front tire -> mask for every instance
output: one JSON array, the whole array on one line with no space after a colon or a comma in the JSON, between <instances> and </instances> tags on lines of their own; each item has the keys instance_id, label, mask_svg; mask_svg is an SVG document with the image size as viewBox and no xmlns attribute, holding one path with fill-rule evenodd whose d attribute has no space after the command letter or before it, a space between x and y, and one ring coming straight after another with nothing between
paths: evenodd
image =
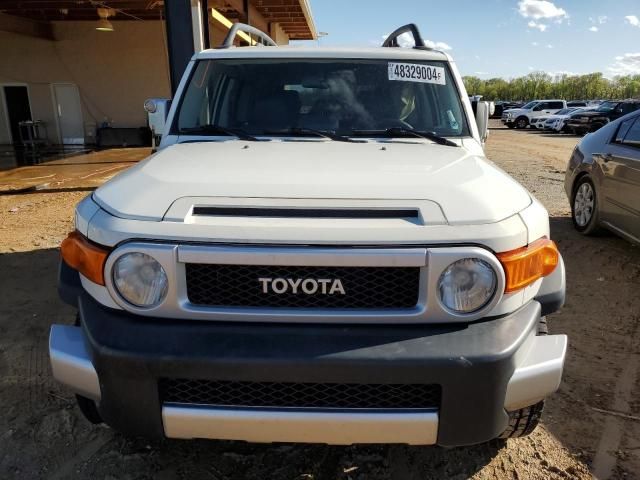
<instances>
[{"instance_id":1,"label":"front tire","mask_svg":"<svg viewBox=\"0 0 640 480\"><path fill-rule=\"evenodd\" d=\"M601 231L599 224L598 200L594 184L588 176L584 176L579 179L574 188L571 205L572 211L572 219L575 229L579 232L585 235L595 235Z\"/></svg>"},{"instance_id":2,"label":"front tire","mask_svg":"<svg viewBox=\"0 0 640 480\"><path fill-rule=\"evenodd\" d=\"M500 439L517 438L526 436L533 432L539 423L541 418L544 405L544 399L538 403L534 405L508 413L509 417L509 423L507 428L499 438ZM547 321L546 317L541 317L538 324L537 331L537 336L547 336L549 333Z\"/></svg>"},{"instance_id":3,"label":"front tire","mask_svg":"<svg viewBox=\"0 0 640 480\"><path fill-rule=\"evenodd\" d=\"M513 412L508 412L509 416L509 423L507 428L500 437L500 439L519 438L527 436L531 434L539 424L544 407L544 400L533 405Z\"/></svg>"},{"instance_id":4,"label":"front tire","mask_svg":"<svg viewBox=\"0 0 640 480\"><path fill-rule=\"evenodd\" d=\"M548 326L546 317L542 317L539 321L538 325L537 336L544 336L548 335L549 331L548 330Z\"/></svg>"},{"instance_id":5,"label":"front tire","mask_svg":"<svg viewBox=\"0 0 640 480\"><path fill-rule=\"evenodd\" d=\"M527 117L521 116L523 117L518 117L516 120L515 125L517 129L523 129L527 128L528 125L529 127L529 121Z\"/></svg>"},{"instance_id":6,"label":"front tire","mask_svg":"<svg viewBox=\"0 0 640 480\"><path fill-rule=\"evenodd\" d=\"M81 412L86 419L92 424L100 424L104 422L97 408L95 401L80 395L76 395L77 404Z\"/></svg>"}]
</instances>

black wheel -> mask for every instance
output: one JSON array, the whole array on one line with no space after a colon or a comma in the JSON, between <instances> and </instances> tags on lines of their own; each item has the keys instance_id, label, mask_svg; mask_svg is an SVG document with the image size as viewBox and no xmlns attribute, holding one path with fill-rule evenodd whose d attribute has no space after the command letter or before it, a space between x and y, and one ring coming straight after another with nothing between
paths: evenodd
<instances>
[{"instance_id":1,"label":"black wheel","mask_svg":"<svg viewBox=\"0 0 640 480\"><path fill-rule=\"evenodd\" d=\"M502 440L510 438L517 438L526 436L533 432L539 423L541 418L544 405L544 399L538 403L534 405L508 413L509 417L509 423L507 428L499 438ZM548 335L548 326L546 317L541 317L538 324L537 333L538 336L544 336Z\"/></svg>"},{"instance_id":2,"label":"black wheel","mask_svg":"<svg viewBox=\"0 0 640 480\"><path fill-rule=\"evenodd\" d=\"M500 437L502 439L525 437L532 433L540 422L541 417L544 406L544 401L540 401L539 403L513 412L508 412L509 416L509 423L507 428Z\"/></svg>"},{"instance_id":3,"label":"black wheel","mask_svg":"<svg viewBox=\"0 0 640 480\"><path fill-rule=\"evenodd\" d=\"M516 120L515 125L517 129L525 129L529 124L528 118L523 116L522 117L518 117Z\"/></svg>"},{"instance_id":4,"label":"black wheel","mask_svg":"<svg viewBox=\"0 0 640 480\"><path fill-rule=\"evenodd\" d=\"M539 321L537 335L540 336L544 336L548 335L548 326L546 317L542 317Z\"/></svg>"},{"instance_id":5,"label":"black wheel","mask_svg":"<svg viewBox=\"0 0 640 480\"><path fill-rule=\"evenodd\" d=\"M592 235L598 233L601 229L599 226L598 200L594 184L589 177L585 175L579 179L574 188L571 205L572 213L572 219L575 229L579 232L585 235Z\"/></svg>"},{"instance_id":6,"label":"black wheel","mask_svg":"<svg viewBox=\"0 0 640 480\"><path fill-rule=\"evenodd\" d=\"M77 404L84 417L92 424L99 424L104 423L97 408L95 401L80 395L76 395Z\"/></svg>"}]
</instances>

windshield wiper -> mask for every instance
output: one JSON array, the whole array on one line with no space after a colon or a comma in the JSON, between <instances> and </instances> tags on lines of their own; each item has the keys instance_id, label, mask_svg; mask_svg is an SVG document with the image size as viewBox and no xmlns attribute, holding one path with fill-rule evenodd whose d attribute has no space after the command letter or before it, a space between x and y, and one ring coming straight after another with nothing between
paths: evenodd
<instances>
[{"instance_id":1,"label":"windshield wiper","mask_svg":"<svg viewBox=\"0 0 640 480\"><path fill-rule=\"evenodd\" d=\"M192 135L219 135L234 136L241 140L250 141L264 141L257 138L240 129L236 129L228 128L217 125L209 125L203 125L195 127L183 128L179 130L179 134Z\"/></svg>"},{"instance_id":2,"label":"windshield wiper","mask_svg":"<svg viewBox=\"0 0 640 480\"><path fill-rule=\"evenodd\" d=\"M369 135L374 136L382 134L388 137L392 137L400 135L409 135L430 140L438 144L447 146L458 147L459 145L452 141L433 132L425 132L419 131L406 127L391 127L386 129L372 130L356 130L352 131L352 135Z\"/></svg>"},{"instance_id":3,"label":"windshield wiper","mask_svg":"<svg viewBox=\"0 0 640 480\"><path fill-rule=\"evenodd\" d=\"M346 136L339 135L331 131L319 130L310 128L294 127L296 128L291 128L276 130L270 130L263 132L266 134L296 136L304 136L313 135L335 141L358 143L367 143L363 140L355 140Z\"/></svg>"}]
</instances>

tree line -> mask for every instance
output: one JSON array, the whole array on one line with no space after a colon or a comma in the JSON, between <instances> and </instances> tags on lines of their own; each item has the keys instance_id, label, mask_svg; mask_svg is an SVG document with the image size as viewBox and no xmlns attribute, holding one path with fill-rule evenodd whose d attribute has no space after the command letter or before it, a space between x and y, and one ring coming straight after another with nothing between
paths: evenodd
<instances>
[{"instance_id":1,"label":"tree line","mask_svg":"<svg viewBox=\"0 0 640 480\"><path fill-rule=\"evenodd\" d=\"M617 76L611 79L605 78L601 72L582 75L571 75L565 74L553 75L543 72L533 72L525 76L506 80L502 78L481 79L474 76L466 76L462 78L469 95L482 95L484 100L494 100L524 101L535 99L556 98L570 100L614 99L640 98L640 75Z\"/></svg>"}]
</instances>

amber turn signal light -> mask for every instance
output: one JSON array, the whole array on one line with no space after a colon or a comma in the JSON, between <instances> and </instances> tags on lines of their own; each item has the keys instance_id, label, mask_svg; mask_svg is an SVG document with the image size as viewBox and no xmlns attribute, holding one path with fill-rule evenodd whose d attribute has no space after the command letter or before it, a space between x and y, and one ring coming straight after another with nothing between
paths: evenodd
<instances>
[{"instance_id":1,"label":"amber turn signal light","mask_svg":"<svg viewBox=\"0 0 640 480\"><path fill-rule=\"evenodd\" d=\"M504 269L506 278L505 293L513 292L519 290L552 273L559 263L559 253L556 244L552 241L546 238L542 238L524 247L508 252L498 253L497 256Z\"/></svg>"},{"instance_id":2,"label":"amber turn signal light","mask_svg":"<svg viewBox=\"0 0 640 480\"><path fill-rule=\"evenodd\" d=\"M91 243L82 235L79 232L75 231L70 233L61 245L61 255L65 262L71 267L78 271L87 278L93 282L100 285L105 285L103 272L106 259L109 253L108 250L99 247Z\"/></svg>"}]
</instances>

